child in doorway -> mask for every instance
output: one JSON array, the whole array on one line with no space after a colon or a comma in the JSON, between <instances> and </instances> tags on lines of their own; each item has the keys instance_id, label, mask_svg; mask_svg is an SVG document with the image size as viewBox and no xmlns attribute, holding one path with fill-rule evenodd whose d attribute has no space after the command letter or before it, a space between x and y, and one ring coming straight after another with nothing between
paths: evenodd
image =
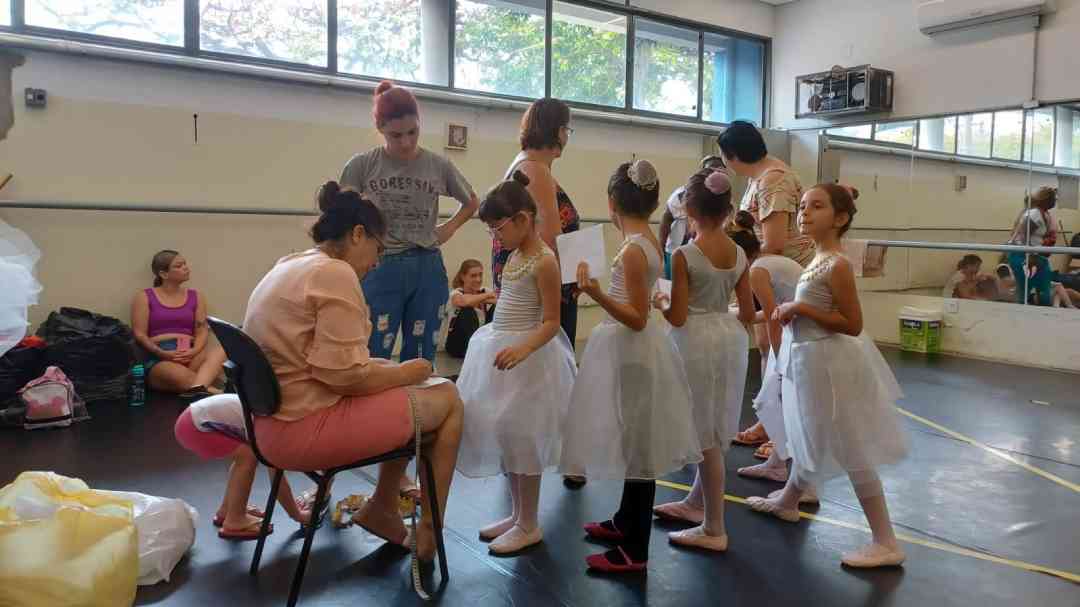
<instances>
[{"instance_id":1,"label":"child in doorway","mask_svg":"<svg viewBox=\"0 0 1080 607\"><path fill-rule=\"evenodd\" d=\"M659 181L655 167L646 159L620 165L608 184L609 207L614 223L625 238L612 267L610 292L603 291L584 262L577 267L578 286L607 312L607 317L593 331L587 343L564 427L564 446L560 464L561 473L624 479L620 508L610 520L585 525L585 531L592 539L613 543L615 549L586 557L589 569L605 573L642 573L646 570L656 479L688 464L701 461L701 450L693 419L690 390L682 360L671 342L657 324L649 322L651 294L663 268L661 248L647 221L658 205Z\"/></svg>"},{"instance_id":2,"label":"child in doorway","mask_svg":"<svg viewBox=\"0 0 1080 607\"><path fill-rule=\"evenodd\" d=\"M674 544L722 552L727 550L728 539L724 522L725 452L730 434L739 424L748 364L749 340L745 326L754 319L753 297L750 288L747 254L725 232L724 225L732 211L730 179L722 172L705 169L692 176L685 187L686 210L696 235L689 244L679 247L672 256L672 287L670 299L662 293L654 297L654 304L672 325L670 335L684 363L691 389L694 422L703 453L694 483L703 497L704 521L693 528L668 534ZM678 509L682 501L657 507L654 512L663 518L667 508ZM733 291L740 307L737 317L728 311Z\"/></svg>"},{"instance_id":3,"label":"child in doorway","mask_svg":"<svg viewBox=\"0 0 1080 607\"><path fill-rule=\"evenodd\" d=\"M542 471L557 464L561 441L560 429L577 371L573 349L560 324L561 288L559 266L553 251L543 243L536 229L537 206L526 188L529 178L520 170L488 192L479 210L480 218L504 247L513 251L503 270L500 297L493 322L475 331L456 385L465 406L463 434L457 469L469 478L507 474L512 503L512 514L479 530L480 539L489 542L489 552L499 555L513 554L539 543L543 536L537 520Z\"/></svg>"},{"instance_id":4,"label":"child in doorway","mask_svg":"<svg viewBox=\"0 0 1080 607\"><path fill-rule=\"evenodd\" d=\"M447 354L460 359L465 357L470 339L480 326L490 322L491 310L497 299L495 292L487 292L483 287L483 264L475 259L468 259L463 262L453 280L450 301L451 310L448 319L446 336L444 341Z\"/></svg>"},{"instance_id":5,"label":"child in doorway","mask_svg":"<svg viewBox=\"0 0 1080 607\"><path fill-rule=\"evenodd\" d=\"M211 459L231 458L230 473L223 501L213 519L213 524L220 528L218 534L223 539L244 541L258 539L263 515L257 508L247 505L258 462L248 442L242 406L236 394L221 394L202 399L189 405L178 418L174 428L175 439L186 449L204 458ZM302 525L307 524L311 516L310 509L314 494L309 492L294 500L288 481L283 476L279 489L277 499L291 518Z\"/></svg>"},{"instance_id":6,"label":"child in doorway","mask_svg":"<svg viewBox=\"0 0 1080 607\"><path fill-rule=\"evenodd\" d=\"M784 489L766 498L752 497L747 501L751 508L789 522L799 522L798 501L807 487L818 486L829 476L846 471L870 526L873 542L842 557L842 563L850 567L867 568L902 564L905 558L894 534L877 468L903 459L908 451L907 437L894 406L901 393L890 368L863 329L862 315L851 264L842 254L840 238L850 227L857 208L848 190L835 184L820 184L803 194L798 217L799 230L815 242L817 254L800 277L794 301L781 304L772 315L790 335L790 350L781 370L784 426L794 465Z\"/></svg>"}]
</instances>

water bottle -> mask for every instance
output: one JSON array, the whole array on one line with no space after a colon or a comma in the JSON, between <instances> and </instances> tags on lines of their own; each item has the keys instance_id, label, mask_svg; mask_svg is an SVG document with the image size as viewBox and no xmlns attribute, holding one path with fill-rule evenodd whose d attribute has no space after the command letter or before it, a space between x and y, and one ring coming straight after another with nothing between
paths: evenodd
<instances>
[{"instance_id":1,"label":"water bottle","mask_svg":"<svg viewBox=\"0 0 1080 607\"><path fill-rule=\"evenodd\" d=\"M145 368L141 363L135 365L131 371L132 379L131 383L130 406L134 407L143 406L145 403L146 394L145 381Z\"/></svg>"}]
</instances>

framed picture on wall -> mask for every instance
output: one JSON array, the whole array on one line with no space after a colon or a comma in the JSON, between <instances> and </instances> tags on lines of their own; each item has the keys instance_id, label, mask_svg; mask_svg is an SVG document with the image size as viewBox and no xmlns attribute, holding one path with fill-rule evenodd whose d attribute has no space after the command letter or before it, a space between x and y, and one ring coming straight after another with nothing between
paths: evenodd
<instances>
[{"instance_id":1,"label":"framed picture on wall","mask_svg":"<svg viewBox=\"0 0 1080 607\"><path fill-rule=\"evenodd\" d=\"M466 150L468 143L468 127L464 125L449 123L447 129L447 141L445 147L449 149Z\"/></svg>"}]
</instances>

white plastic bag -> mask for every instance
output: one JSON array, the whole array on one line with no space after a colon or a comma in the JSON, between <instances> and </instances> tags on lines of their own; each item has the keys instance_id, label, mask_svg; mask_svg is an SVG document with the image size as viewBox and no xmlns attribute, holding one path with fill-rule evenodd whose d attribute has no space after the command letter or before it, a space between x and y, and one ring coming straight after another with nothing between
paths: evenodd
<instances>
[{"instance_id":1,"label":"white plastic bag","mask_svg":"<svg viewBox=\"0 0 1080 607\"><path fill-rule=\"evenodd\" d=\"M134 521L138 536L139 573L137 582L139 586L151 585L168 580L173 569L195 542L195 524L198 514L194 508L180 499L157 497L134 492L102 491L119 498L131 501L133 505Z\"/></svg>"}]
</instances>

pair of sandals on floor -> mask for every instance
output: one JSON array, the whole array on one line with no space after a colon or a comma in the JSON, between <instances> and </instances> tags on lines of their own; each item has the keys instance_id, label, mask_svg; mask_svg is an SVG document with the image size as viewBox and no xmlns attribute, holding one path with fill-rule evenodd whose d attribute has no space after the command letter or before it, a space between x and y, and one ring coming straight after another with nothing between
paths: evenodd
<instances>
[{"instance_id":1,"label":"pair of sandals on floor","mask_svg":"<svg viewBox=\"0 0 1080 607\"><path fill-rule=\"evenodd\" d=\"M258 519L239 529L231 529L224 527L224 515L218 512L212 521L214 526L219 528L218 534L220 538L236 541L256 540L260 537L262 520L266 514L258 507L249 504L245 513ZM354 522L369 532L386 541L401 546L407 546L408 532L402 523L403 534L389 534L379 531L366 506L367 500L363 498L352 516ZM309 522L300 522L300 527L304 528L313 521L321 520L321 516L311 513L316 495L316 489L309 489L298 496L295 501L298 510L309 513ZM401 497L416 500L420 500L420 488L413 483L401 488ZM273 534L273 523L267 529L267 535ZM327 496L324 512L329 506L331 499Z\"/></svg>"}]
</instances>

